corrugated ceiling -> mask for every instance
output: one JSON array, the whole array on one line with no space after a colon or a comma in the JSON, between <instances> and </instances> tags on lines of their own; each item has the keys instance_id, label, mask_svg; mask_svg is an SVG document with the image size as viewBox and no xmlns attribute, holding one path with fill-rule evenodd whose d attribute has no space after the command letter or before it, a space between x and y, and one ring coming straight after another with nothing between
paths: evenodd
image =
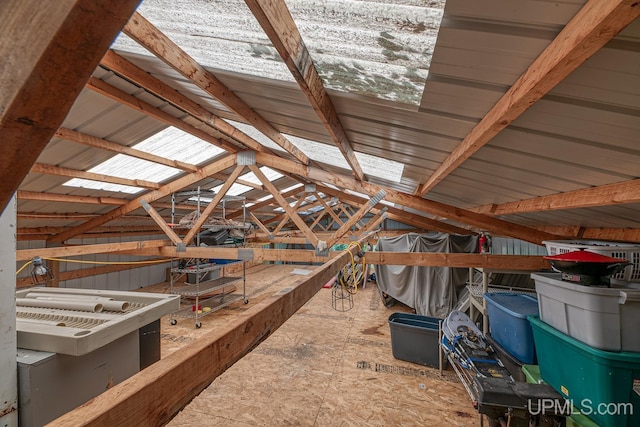
<instances>
[{"instance_id":1,"label":"corrugated ceiling","mask_svg":"<svg viewBox=\"0 0 640 427\"><path fill-rule=\"evenodd\" d=\"M371 182L411 194L431 174L585 3L581 0L562 1L526 0L448 0L434 49L434 23L441 18L441 2L405 1L287 2L323 79L355 152L385 158L405 165L400 182L370 177ZM426 198L469 209L639 178L640 150L640 21L636 20L613 40L428 193ZM242 1L176 1L144 0L139 12L209 68L211 72L282 133L333 146L330 136ZM85 88L62 126L131 147L167 125ZM526 225L601 227L637 227L640 204L509 215L502 219ZM243 120L165 64L123 36L113 47L124 57L224 119ZM39 158L40 163L87 171L114 154L54 138ZM30 173L20 189L26 191L127 198L134 196L61 186L68 178ZM104 213L113 206L70 204L20 200L19 212L71 212ZM186 114L100 67L94 75L180 118ZM322 165L329 170L350 175L349 171L329 163ZM261 198L265 192L254 189L246 194L250 198ZM292 179L284 177L277 182L280 187L292 185ZM213 187L223 181L210 178L202 183ZM21 219L20 226L33 226L38 221ZM61 226L78 222L59 220ZM379 85L386 80L394 82L392 86ZM339 74L334 69L348 62Z\"/></svg>"}]
</instances>

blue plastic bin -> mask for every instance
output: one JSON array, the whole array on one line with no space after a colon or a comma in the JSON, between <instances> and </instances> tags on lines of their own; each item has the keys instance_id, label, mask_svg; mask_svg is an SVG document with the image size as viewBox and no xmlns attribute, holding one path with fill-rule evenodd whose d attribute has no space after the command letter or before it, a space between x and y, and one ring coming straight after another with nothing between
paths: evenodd
<instances>
[{"instance_id":1,"label":"blue plastic bin","mask_svg":"<svg viewBox=\"0 0 640 427\"><path fill-rule=\"evenodd\" d=\"M392 313L388 320L390 328L392 351L394 358L435 368L439 367L439 353L440 349L438 340L440 319L431 317L407 313Z\"/></svg>"},{"instance_id":2,"label":"blue plastic bin","mask_svg":"<svg viewBox=\"0 0 640 427\"><path fill-rule=\"evenodd\" d=\"M532 328L526 316L530 315L538 315L538 304L537 299L529 295L510 293L485 293L484 297L487 303L487 308L491 337L510 354L523 364L537 364Z\"/></svg>"}]
</instances>

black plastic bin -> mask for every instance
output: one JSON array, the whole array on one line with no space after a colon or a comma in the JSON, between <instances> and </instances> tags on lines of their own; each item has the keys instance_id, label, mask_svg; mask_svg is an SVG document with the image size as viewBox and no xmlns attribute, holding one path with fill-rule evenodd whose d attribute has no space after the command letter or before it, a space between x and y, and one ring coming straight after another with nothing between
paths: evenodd
<instances>
[{"instance_id":1,"label":"black plastic bin","mask_svg":"<svg viewBox=\"0 0 640 427\"><path fill-rule=\"evenodd\" d=\"M440 359L439 354L440 349L438 340L440 319L437 318L407 313L392 313L388 320L390 331L393 357L397 359L431 367L438 368Z\"/></svg>"},{"instance_id":2,"label":"black plastic bin","mask_svg":"<svg viewBox=\"0 0 640 427\"><path fill-rule=\"evenodd\" d=\"M486 335L485 337L487 341L494 349L496 354L505 367L509 372L515 381L522 382L526 382L526 375L522 369L523 363L521 362L500 345L498 342L489 335Z\"/></svg>"}]
</instances>

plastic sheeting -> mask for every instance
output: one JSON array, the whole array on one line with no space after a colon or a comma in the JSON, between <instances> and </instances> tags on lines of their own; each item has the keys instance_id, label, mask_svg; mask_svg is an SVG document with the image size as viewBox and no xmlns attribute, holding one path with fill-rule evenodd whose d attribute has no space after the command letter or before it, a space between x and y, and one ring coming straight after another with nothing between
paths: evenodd
<instances>
[{"instance_id":1,"label":"plastic sheeting","mask_svg":"<svg viewBox=\"0 0 640 427\"><path fill-rule=\"evenodd\" d=\"M450 313L457 302L459 293L465 286L468 276L468 268L462 268L389 265L388 265L375 265L377 284L381 292L410 307L414 308L417 314L432 317L444 318ZM478 237L474 235L454 235L442 233L431 233L425 234L409 233L393 238L379 238L377 246L378 251L389 252L426 252L449 253L470 253L477 252Z\"/></svg>"}]
</instances>

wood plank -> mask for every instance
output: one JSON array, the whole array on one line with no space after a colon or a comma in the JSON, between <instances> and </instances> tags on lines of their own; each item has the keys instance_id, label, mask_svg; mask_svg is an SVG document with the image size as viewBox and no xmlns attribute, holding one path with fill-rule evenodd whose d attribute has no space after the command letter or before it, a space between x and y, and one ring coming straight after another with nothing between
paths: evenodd
<instances>
[{"instance_id":1,"label":"wood plank","mask_svg":"<svg viewBox=\"0 0 640 427\"><path fill-rule=\"evenodd\" d=\"M140 200L141 205L149 215L156 223L159 227L169 238L176 245L182 242L181 238L177 235L173 229L171 229L157 211L144 200Z\"/></svg>"},{"instance_id":2,"label":"wood plank","mask_svg":"<svg viewBox=\"0 0 640 427\"><path fill-rule=\"evenodd\" d=\"M91 180L100 182L104 182L134 187L138 187L150 189L156 189L160 188L160 184L149 181L137 179L128 179L107 175L83 171L66 168L40 163L35 163L31 168L30 172L48 175L52 175Z\"/></svg>"},{"instance_id":3,"label":"wood plank","mask_svg":"<svg viewBox=\"0 0 640 427\"><path fill-rule=\"evenodd\" d=\"M198 63L183 50L136 11L123 30L130 37L202 89L214 97L230 109L235 112L294 157L304 164L309 164L309 158L293 144L288 140L260 115L211 73Z\"/></svg>"},{"instance_id":4,"label":"wood plank","mask_svg":"<svg viewBox=\"0 0 640 427\"><path fill-rule=\"evenodd\" d=\"M483 206L470 210L490 215L505 215L554 210L583 208L640 202L640 178L628 181L571 191L558 194L543 196L495 205Z\"/></svg>"},{"instance_id":5,"label":"wood plank","mask_svg":"<svg viewBox=\"0 0 640 427\"><path fill-rule=\"evenodd\" d=\"M328 280L336 275L358 247L353 246L351 253L344 251L295 284L261 300L231 322L204 334L189 346L173 353L106 391L102 394L50 423L50 427L65 426L163 425L217 377L272 333L308 301Z\"/></svg>"},{"instance_id":6,"label":"wood plank","mask_svg":"<svg viewBox=\"0 0 640 427\"><path fill-rule=\"evenodd\" d=\"M512 237L538 244L545 240L558 240L564 237L549 233L473 212L442 203L429 200L395 190L384 188L388 195L384 196L387 201L473 226L483 230L488 231L497 236L505 236ZM341 188L349 189L360 193L375 194L383 188L367 182L359 181L347 176L330 173L310 166L306 167L279 157L272 156L262 153L256 153L256 159L259 163L279 170L283 170L303 176L321 185L326 182Z\"/></svg>"},{"instance_id":7,"label":"wood plank","mask_svg":"<svg viewBox=\"0 0 640 427\"><path fill-rule=\"evenodd\" d=\"M0 170L7 171L0 182L0 211L3 210L27 174L70 110L72 105L101 58L140 2L140 0L125 0L117 2L102 0L60 0L47 5L45 11L40 0L6 0L0 3L0 18L4 36L0 38L0 55L2 59L0 86L0 129L2 133L3 154L0 158Z\"/></svg>"},{"instance_id":8,"label":"wood plank","mask_svg":"<svg viewBox=\"0 0 640 427\"><path fill-rule=\"evenodd\" d=\"M356 179L364 180L365 176L329 95L326 90L294 21L285 2L279 2L259 0L244 0L256 18L296 80L329 134L349 165Z\"/></svg>"},{"instance_id":9,"label":"wood plank","mask_svg":"<svg viewBox=\"0 0 640 427\"><path fill-rule=\"evenodd\" d=\"M69 256L116 252L130 250L141 250L147 248L159 248L171 243L166 240L148 240L146 241L115 243L88 245L79 245L48 248L26 249L20 249L16 251L16 261L23 261L29 260L36 256L45 257L57 257L57 258Z\"/></svg>"},{"instance_id":10,"label":"wood plank","mask_svg":"<svg viewBox=\"0 0 640 427\"><path fill-rule=\"evenodd\" d=\"M196 172L199 167L181 161L169 159L139 150L90 135L72 130L67 128L61 128L57 130L55 136L59 138L85 145L91 147L107 150L112 152L119 153L140 159L190 172Z\"/></svg>"},{"instance_id":11,"label":"wood plank","mask_svg":"<svg viewBox=\"0 0 640 427\"><path fill-rule=\"evenodd\" d=\"M252 150L273 153L272 151L241 131L207 110L168 85L135 65L110 49L102 59L101 65L124 77L126 79L133 82L197 119L217 130L223 134L237 141Z\"/></svg>"},{"instance_id":12,"label":"wood plank","mask_svg":"<svg viewBox=\"0 0 640 427\"><path fill-rule=\"evenodd\" d=\"M640 9L636 0L589 0L567 24L556 37L482 119L424 183L416 189L415 195L424 195L492 139L496 135L511 123L618 34L623 29L640 15Z\"/></svg>"},{"instance_id":13,"label":"wood plank","mask_svg":"<svg viewBox=\"0 0 640 427\"><path fill-rule=\"evenodd\" d=\"M239 148L225 140L216 137L209 133L195 127L174 116L151 105L95 77L91 77L86 85L87 88L99 93L133 109L197 137L211 144L221 148L231 153L237 153Z\"/></svg>"},{"instance_id":14,"label":"wood plank","mask_svg":"<svg viewBox=\"0 0 640 427\"><path fill-rule=\"evenodd\" d=\"M57 242L62 242L126 214L140 208L140 201L144 200L148 203L152 202L195 183L205 178L209 175L222 171L236 164L236 155L228 155L228 156L202 168L200 172L189 174L176 179L162 186L160 189L152 191L137 198L109 212L75 227L52 238L48 241Z\"/></svg>"},{"instance_id":15,"label":"wood plank","mask_svg":"<svg viewBox=\"0 0 640 427\"><path fill-rule=\"evenodd\" d=\"M73 203L90 204L113 205L121 205L126 204L129 200L110 197L100 197L80 196L51 193L44 193L24 191L17 191L17 196L19 200L32 200L45 201L60 202Z\"/></svg>"},{"instance_id":16,"label":"wood plank","mask_svg":"<svg viewBox=\"0 0 640 427\"><path fill-rule=\"evenodd\" d=\"M163 262L168 263L171 261L165 259L161 260L148 260L148 262L135 264L129 264L107 265L96 267L79 269L62 272L54 273L54 280L65 281L111 273L145 267L149 264ZM31 277L16 278L16 288L28 287L33 285Z\"/></svg>"}]
</instances>

